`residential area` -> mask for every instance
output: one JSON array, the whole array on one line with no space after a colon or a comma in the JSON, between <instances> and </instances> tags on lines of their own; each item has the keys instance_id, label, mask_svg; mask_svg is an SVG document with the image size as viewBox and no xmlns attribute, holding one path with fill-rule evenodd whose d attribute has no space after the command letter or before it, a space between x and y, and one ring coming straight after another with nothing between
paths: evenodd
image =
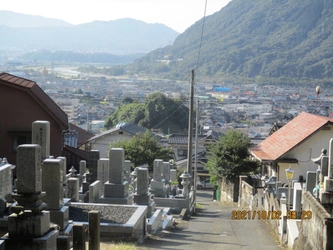
<instances>
[{"instance_id":1,"label":"residential area","mask_svg":"<svg viewBox=\"0 0 333 250\"><path fill-rule=\"evenodd\" d=\"M311 212L310 222L315 224L314 218L329 220L333 207L330 201L331 191L331 153L331 131L333 123L330 91L322 92L317 88L305 88L301 90L280 87L247 85L238 87L223 82L223 86L212 84L196 84L195 97L200 103L199 109L198 154L192 156L198 163L199 189L206 188L205 180L209 180L209 173L205 167L207 145L217 142L228 130L237 129L251 138L252 146L249 150L253 158L261 163L261 174L256 176L241 176L237 183L222 182L213 198L222 201L238 202L239 207L246 210L281 211L286 215L291 210L298 214L293 219L271 220L269 224L279 237L282 243L291 247L300 242L297 237L307 237L303 230L315 230L310 224L306 224L302 216L304 207ZM18 101L9 106L2 114L7 120L1 134L2 145L0 152L11 164L16 164L16 149L18 145L31 142L31 123L36 120L48 120L51 124L51 143L50 151L52 155L64 155L67 159L67 172L71 167L78 168L81 160L89 162L90 151L98 150L102 157L107 157L108 146L110 142L129 138L146 129L131 123L125 123L109 130L103 130L103 122L114 109L121 104L122 99L130 97L139 101L146 95L157 89L169 96L187 95L189 84L170 81L159 81L131 79L124 83L120 80L102 78L72 79L56 78L43 75L37 77L25 78L8 73L0 73L0 93L12 93L1 96L2 106L10 104L10 96L21 96ZM180 171L186 170L187 164L188 136L186 131L173 131L168 134L159 133L160 142L174 151L172 165ZM324 233L314 244L329 246L331 243ZM323 222L321 230L328 233L332 224ZM292 179L285 175L290 170L293 174ZM323 206L319 216L317 211L318 207ZM23 104L27 109L21 110Z\"/></svg>"}]
</instances>

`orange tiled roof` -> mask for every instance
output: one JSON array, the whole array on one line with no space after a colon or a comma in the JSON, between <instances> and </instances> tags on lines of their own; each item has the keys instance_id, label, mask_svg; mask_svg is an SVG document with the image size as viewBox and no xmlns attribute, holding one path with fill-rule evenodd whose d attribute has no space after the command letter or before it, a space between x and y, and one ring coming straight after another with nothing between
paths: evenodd
<instances>
[{"instance_id":1,"label":"orange tiled roof","mask_svg":"<svg viewBox=\"0 0 333 250\"><path fill-rule=\"evenodd\" d=\"M261 160L267 160L269 161L276 160L281 157L296 146L305 140L310 136L319 130L327 124L333 124L333 119L331 118L325 117L304 112L303 112L296 117L274 133L267 138L256 146L250 149L251 154L257 158Z\"/></svg>"},{"instance_id":2,"label":"orange tiled roof","mask_svg":"<svg viewBox=\"0 0 333 250\"><path fill-rule=\"evenodd\" d=\"M68 129L68 116L44 91L40 88L36 82L20 77L12 75L8 73L3 72L2 74L0 71L0 84L3 84L26 91L38 102L39 102L41 106L47 110L47 112L56 117L63 130Z\"/></svg>"}]
</instances>

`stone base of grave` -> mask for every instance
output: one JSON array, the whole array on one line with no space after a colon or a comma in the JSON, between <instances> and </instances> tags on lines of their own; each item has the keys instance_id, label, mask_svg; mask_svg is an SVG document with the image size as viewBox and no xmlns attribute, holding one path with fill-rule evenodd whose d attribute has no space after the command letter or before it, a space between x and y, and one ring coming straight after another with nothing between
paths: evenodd
<instances>
[{"instance_id":1,"label":"stone base of grave","mask_svg":"<svg viewBox=\"0 0 333 250\"><path fill-rule=\"evenodd\" d=\"M57 224L60 228L60 230L64 230L67 226L68 225L69 213L69 207L67 206L63 206L61 209L57 210L48 210L50 213L50 221L55 224Z\"/></svg>"},{"instance_id":2,"label":"stone base of grave","mask_svg":"<svg viewBox=\"0 0 333 250\"><path fill-rule=\"evenodd\" d=\"M166 195L166 190L163 182L159 181L152 180L150 184L150 190L149 188L150 194L151 192L154 196L155 197L165 197Z\"/></svg>"},{"instance_id":3,"label":"stone base of grave","mask_svg":"<svg viewBox=\"0 0 333 250\"><path fill-rule=\"evenodd\" d=\"M327 192L323 191L323 189L320 190L320 194L319 196L320 200L323 205L325 204L329 204L333 205L333 192Z\"/></svg>"},{"instance_id":4,"label":"stone base of grave","mask_svg":"<svg viewBox=\"0 0 333 250\"><path fill-rule=\"evenodd\" d=\"M139 205L145 205L149 204L149 203L151 199L151 194L142 195L136 194L134 196L134 202Z\"/></svg>"},{"instance_id":5,"label":"stone base of grave","mask_svg":"<svg viewBox=\"0 0 333 250\"><path fill-rule=\"evenodd\" d=\"M162 189L149 189L150 193L154 195L154 197L161 197L165 198L166 196L166 190Z\"/></svg>"},{"instance_id":6,"label":"stone base of grave","mask_svg":"<svg viewBox=\"0 0 333 250\"><path fill-rule=\"evenodd\" d=\"M57 230L52 230L40 237L35 238L21 237L16 237L12 238L7 234L0 238L0 240L4 240L5 242L5 249L9 249L30 250L56 250L57 248L57 239L59 235L59 231Z\"/></svg>"},{"instance_id":7,"label":"stone base of grave","mask_svg":"<svg viewBox=\"0 0 333 250\"><path fill-rule=\"evenodd\" d=\"M133 195L131 194L124 197L107 197L103 196L99 198L98 203L109 204L115 204L132 205L133 203Z\"/></svg>"},{"instance_id":8,"label":"stone base of grave","mask_svg":"<svg viewBox=\"0 0 333 250\"><path fill-rule=\"evenodd\" d=\"M124 183L118 184L106 182L104 186L104 197L109 197L113 198L124 197L128 196L128 189L129 185L127 181L122 182Z\"/></svg>"},{"instance_id":9,"label":"stone base of grave","mask_svg":"<svg viewBox=\"0 0 333 250\"><path fill-rule=\"evenodd\" d=\"M143 205L148 206L147 214L147 218L150 218L152 214L155 209L155 202L153 201L151 201L151 195L141 195L135 194L134 197L134 203L138 205Z\"/></svg>"},{"instance_id":10,"label":"stone base of grave","mask_svg":"<svg viewBox=\"0 0 333 250\"><path fill-rule=\"evenodd\" d=\"M35 215L30 212L25 212L19 215L15 214L11 214L8 218L8 232L10 238L15 237L27 237L34 238L41 237L45 234L50 230L50 212L46 211L43 211L39 214Z\"/></svg>"},{"instance_id":11,"label":"stone base of grave","mask_svg":"<svg viewBox=\"0 0 333 250\"><path fill-rule=\"evenodd\" d=\"M329 179L326 175L324 178L324 190L327 192L333 192L333 179Z\"/></svg>"}]
</instances>

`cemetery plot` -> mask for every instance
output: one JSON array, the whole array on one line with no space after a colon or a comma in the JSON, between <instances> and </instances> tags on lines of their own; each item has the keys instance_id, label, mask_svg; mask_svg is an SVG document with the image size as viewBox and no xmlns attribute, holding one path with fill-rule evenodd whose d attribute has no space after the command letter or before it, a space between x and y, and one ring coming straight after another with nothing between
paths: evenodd
<instances>
[{"instance_id":1,"label":"cemetery plot","mask_svg":"<svg viewBox=\"0 0 333 250\"><path fill-rule=\"evenodd\" d=\"M77 203L75 204L71 204L69 210L69 219L75 221L84 222L88 222L88 213L93 210L100 212L100 223L126 224L137 209L137 207L129 207L117 206L107 205L83 204Z\"/></svg>"}]
</instances>

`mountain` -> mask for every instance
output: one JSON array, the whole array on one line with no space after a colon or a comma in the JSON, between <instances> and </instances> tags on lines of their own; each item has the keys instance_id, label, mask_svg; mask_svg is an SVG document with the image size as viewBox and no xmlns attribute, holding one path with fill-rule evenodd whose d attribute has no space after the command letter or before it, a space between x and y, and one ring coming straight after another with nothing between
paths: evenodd
<instances>
[{"instance_id":1,"label":"mountain","mask_svg":"<svg viewBox=\"0 0 333 250\"><path fill-rule=\"evenodd\" d=\"M71 26L73 25L62 20L51 18L46 18L41 16L37 16L25 14L18 13L10 11L0 11L0 25L4 25L12 28L23 27L44 27L65 26Z\"/></svg>"},{"instance_id":2,"label":"mountain","mask_svg":"<svg viewBox=\"0 0 333 250\"><path fill-rule=\"evenodd\" d=\"M146 56L136 60L132 68L133 72L145 72L149 74L159 74L169 77L188 77L191 69L196 69L196 74L227 79L245 78L260 83L300 83L321 82L328 83L333 82L333 21L333 0L253 0L249 1L239 0L232 0L231 2L213 15L206 17L199 61L197 61L201 38L203 20L198 21L177 37L174 43L170 46L150 52Z\"/></svg>"},{"instance_id":3,"label":"mountain","mask_svg":"<svg viewBox=\"0 0 333 250\"><path fill-rule=\"evenodd\" d=\"M96 21L79 25L63 26L51 26L47 27L43 26L35 27L17 27L13 28L6 25L0 26L0 50L17 49L25 51L40 49L73 51L82 52L97 52L110 53L120 55L124 55L142 53L147 53L155 49L169 45L175 40L179 33L168 27L162 24L148 24L144 22L128 18L111 21Z\"/></svg>"}]
</instances>

